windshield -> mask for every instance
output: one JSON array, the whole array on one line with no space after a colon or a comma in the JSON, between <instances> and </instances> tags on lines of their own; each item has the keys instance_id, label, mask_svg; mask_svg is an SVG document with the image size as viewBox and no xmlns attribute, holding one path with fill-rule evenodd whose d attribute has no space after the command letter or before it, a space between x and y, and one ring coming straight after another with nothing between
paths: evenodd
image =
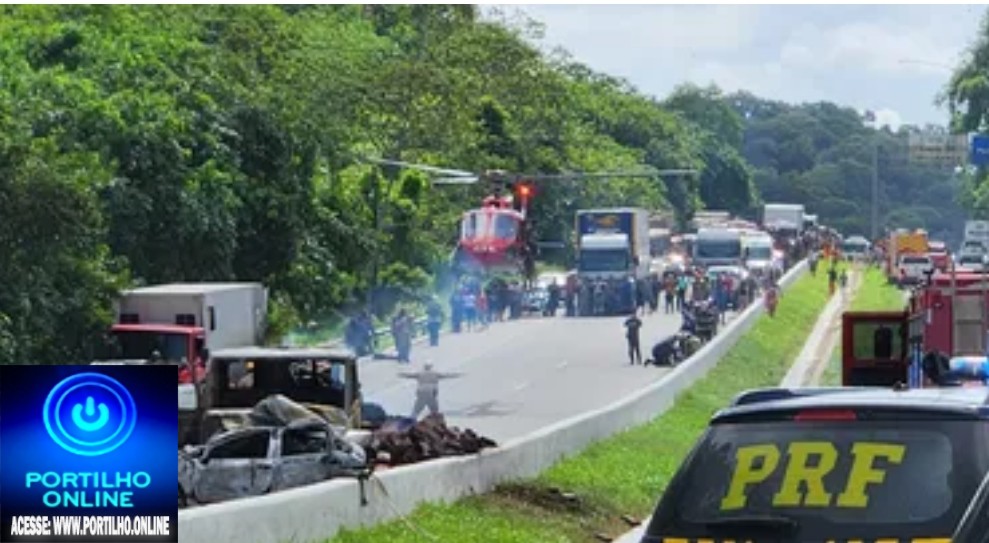
<instances>
[{"instance_id":1,"label":"windshield","mask_svg":"<svg viewBox=\"0 0 989 543\"><path fill-rule=\"evenodd\" d=\"M503 240L513 240L517 237L518 229L517 231L518 220L514 215L507 213L501 213L493 215L494 223L494 233L496 238Z\"/></svg>"},{"instance_id":2,"label":"windshield","mask_svg":"<svg viewBox=\"0 0 989 543\"><path fill-rule=\"evenodd\" d=\"M772 247L768 245L753 245L748 247L748 258L752 260L770 260L772 257Z\"/></svg>"},{"instance_id":3,"label":"windshield","mask_svg":"<svg viewBox=\"0 0 989 543\"><path fill-rule=\"evenodd\" d=\"M741 241L738 239L724 239L722 240L701 240L697 242L696 249L697 257L704 259L712 259L741 258Z\"/></svg>"},{"instance_id":4,"label":"windshield","mask_svg":"<svg viewBox=\"0 0 989 543\"><path fill-rule=\"evenodd\" d=\"M930 264L930 259L923 257L906 257L902 260L904 264Z\"/></svg>"},{"instance_id":5,"label":"windshield","mask_svg":"<svg viewBox=\"0 0 989 543\"><path fill-rule=\"evenodd\" d=\"M845 252L865 252L866 245L862 243L854 242L844 242L841 249Z\"/></svg>"},{"instance_id":6,"label":"windshield","mask_svg":"<svg viewBox=\"0 0 989 543\"><path fill-rule=\"evenodd\" d=\"M470 240L485 236L488 225L488 215L482 212L477 211L470 212L464 216L461 227L462 231L462 239Z\"/></svg>"},{"instance_id":7,"label":"windshield","mask_svg":"<svg viewBox=\"0 0 989 543\"><path fill-rule=\"evenodd\" d=\"M595 249L593 250L585 250L580 253L580 270L586 272L617 272L629 270L629 255L627 250L623 249Z\"/></svg>"},{"instance_id":8,"label":"windshield","mask_svg":"<svg viewBox=\"0 0 989 543\"><path fill-rule=\"evenodd\" d=\"M947 537L954 529L989 465L989 437L985 425L969 421L909 422L897 420L807 424L777 423L724 424L713 427L698 448L671 503L676 524L696 526L726 518L757 515L783 516L800 522L802 541L848 538L917 537Z\"/></svg>"},{"instance_id":9,"label":"windshield","mask_svg":"<svg viewBox=\"0 0 989 543\"><path fill-rule=\"evenodd\" d=\"M152 359L152 355L156 350L166 361L178 362L183 358L187 357L188 336L177 333L165 333L145 331L120 331L113 334L113 344L111 350L110 358L115 360Z\"/></svg>"}]
</instances>

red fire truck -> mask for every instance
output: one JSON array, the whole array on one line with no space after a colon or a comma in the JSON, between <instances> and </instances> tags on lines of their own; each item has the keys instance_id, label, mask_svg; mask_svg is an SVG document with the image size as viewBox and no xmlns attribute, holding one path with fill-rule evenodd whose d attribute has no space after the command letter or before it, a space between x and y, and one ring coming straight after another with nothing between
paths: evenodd
<instances>
[{"instance_id":1,"label":"red fire truck","mask_svg":"<svg viewBox=\"0 0 989 543\"><path fill-rule=\"evenodd\" d=\"M989 324L989 274L956 269L953 273L938 273L932 276L929 284L913 289L902 311L868 312L847 312L843 314L842 329L842 383L846 386L890 386L899 383L922 387L920 361L927 352L936 351L950 357L984 357L986 353L986 331Z\"/></svg>"}]
</instances>

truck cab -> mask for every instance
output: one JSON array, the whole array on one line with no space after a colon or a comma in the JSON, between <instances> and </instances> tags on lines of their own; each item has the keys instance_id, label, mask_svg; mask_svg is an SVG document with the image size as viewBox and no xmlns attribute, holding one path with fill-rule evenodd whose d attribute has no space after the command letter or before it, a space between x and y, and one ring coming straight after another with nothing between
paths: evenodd
<instances>
[{"instance_id":1,"label":"truck cab","mask_svg":"<svg viewBox=\"0 0 989 543\"><path fill-rule=\"evenodd\" d=\"M595 233L582 236L581 241L581 247L577 269L583 275L598 279L620 279L627 278L630 270L634 265L634 256L631 251L627 234L619 234L605 233L599 234Z\"/></svg>"},{"instance_id":2,"label":"truck cab","mask_svg":"<svg viewBox=\"0 0 989 543\"><path fill-rule=\"evenodd\" d=\"M695 265L706 267L717 266L742 266L743 254L743 244L741 232L734 229L720 228L698 230L694 248L693 261Z\"/></svg>"},{"instance_id":3,"label":"truck cab","mask_svg":"<svg viewBox=\"0 0 989 543\"><path fill-rule=\"evenodd\" d=\"M108 332L106 351L101 358L108 360L158 359L180 366L180 375L183 383L192 382L195 373L202 373L210 349L259 344L263 338L267 308L267 291L260 283L174 283L136 288L123 292L116 304L117 321Z\"/></svg>"},{"instance_id":4,"label":"truck cab","mask_svg":"<svg viewBox=\"0 0 989 543\"><path fill-rule=\"evenodd\" d=\"M205 345L205 331L203 327L161 324L116 324L111 327L107 340L106 351L100 358L104 360L152 360L159 358L163 361L170 361L179 367L179 384L192 383L197 372L201 375L204 371L204 365L208 355Z\"/></svg>"}]
</instances>

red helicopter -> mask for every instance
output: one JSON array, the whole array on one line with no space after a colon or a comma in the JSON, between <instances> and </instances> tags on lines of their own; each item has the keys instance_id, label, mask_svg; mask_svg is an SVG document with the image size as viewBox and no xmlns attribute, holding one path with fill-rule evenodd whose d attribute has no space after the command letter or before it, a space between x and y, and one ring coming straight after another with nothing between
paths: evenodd
<instances>
[{"instance_id":1,"label":"red helicopter","mask_svg":"<svg viewBox=\"0 0 989 543\"><path fill-rule=\"evenodd\" d=\"M536 192L536 183L548 181L576 181L585 179L647 177L693 173L693 170L652 170L628 172L617 172L541 174L514 174L499 169L476 173L384 159L367 159L372 163L383 165L415 169L431 175L431 181L436 184L470 185L482 182L492 185L492 193L483 199L480 207L464 212L461 219L458 243L453 256L454 270L462 274L482 274L503 272L520 273L528 281L535 279L535 258L539 247L563 247L563 242L540 242L535 240L529 212L531 202Z\"/></svg>"}]
</instances>

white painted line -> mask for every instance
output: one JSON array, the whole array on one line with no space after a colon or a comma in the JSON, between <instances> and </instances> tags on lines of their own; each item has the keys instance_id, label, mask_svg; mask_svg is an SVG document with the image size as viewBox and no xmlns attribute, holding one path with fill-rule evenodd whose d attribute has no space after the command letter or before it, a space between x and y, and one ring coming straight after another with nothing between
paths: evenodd
<instances>
[{"instance_id":1,"label":"white painted line","mask_svg":"<svg viewBox=\"0 0 989 543\"><path fill-rule=\"evenodd\" d=\"M564 361L556 365L557 370L558 369L562 369L569 365L569 363L568 361Z\"/></svg>"},{"instance_id":2,"label":"white painted line","mask_svg":"<svg viewBox=\"0 0 989 543\"><path fill-rule=\"evenodd\" d=\"M530 383L526 382L524 382L515 386L514 389L515 391L519 391L524 389L528 387Z\"/></svg>"}]
</instances>

